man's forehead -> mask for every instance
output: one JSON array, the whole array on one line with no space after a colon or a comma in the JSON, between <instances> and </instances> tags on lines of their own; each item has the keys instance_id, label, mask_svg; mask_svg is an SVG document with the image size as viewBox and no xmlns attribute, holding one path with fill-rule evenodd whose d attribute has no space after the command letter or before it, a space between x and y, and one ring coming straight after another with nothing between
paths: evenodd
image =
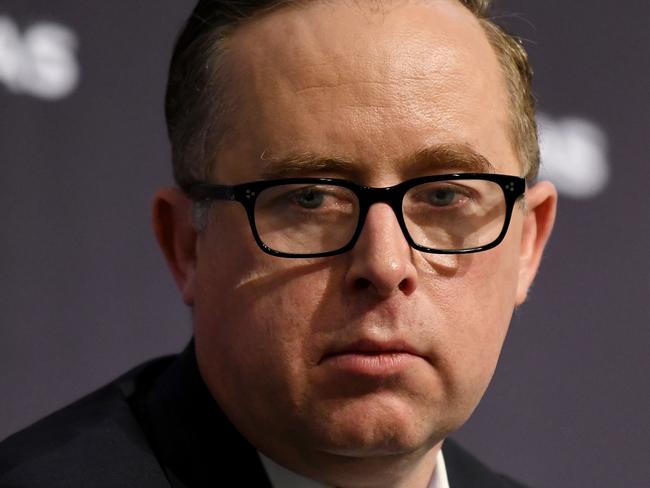
<instances>
[{"instance_id":1,"label":"man's forehead","mask_svg":"<svg viewBox=\"0 0 650 488\"><path fill-rule=\"evenodd\" d=\"M225 61L230 80L225 94L237 109L233 119L235 137L226 145L236 160L258 161L257 168L267 166L259 154L278 154L278 159L299 161L291 155L314 153L316 159L335 159L384 161L392 164L412 158L424 148L452 144L469 147L484 159L493 160L497 154L476 137L482 127L501 128L502 138L507 138L508 101L500 66L483 30L472 14L456 0L432 0L428 2L390 2L385 9L368 8L366 4L337 1L309 2L298 7L285 7L249 22L236 31L229 43ZM475 117L479 106L491 119ZM248 153L242 154L242 139ZM259 172L247 176L261 176Z\"/></svg>"},{"instance_id":2,"label":"man's forehead","mask_svg":"<svg viewBox=\"0 0 650 488\"><path fill-rule=\"evenodd\" d=\"M345 81L346 74L356 75L362 68L368 77L380 82L402 80L408 77L433 77L442 70L480 68L475 62L475 57L494 58L494 54L483 30L474 16L456 0L366 2L333 0L325 1L316 0L288 5L246 23L236 30L229 44L234 69L285 70L285 75L296 81L296 89L309 88L310 84L323 82L324 64L329 66L332 83ZM449 51L452 44L454 49L453 57Z\"/></svg>"}]
</instances>

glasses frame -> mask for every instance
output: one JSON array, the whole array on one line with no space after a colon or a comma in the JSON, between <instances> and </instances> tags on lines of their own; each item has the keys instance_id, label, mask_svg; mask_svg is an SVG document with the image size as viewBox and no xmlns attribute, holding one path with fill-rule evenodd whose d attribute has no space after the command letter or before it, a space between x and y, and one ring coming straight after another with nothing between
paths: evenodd
<instances>
[{"instance_id":1,"label":"glasses frame","mask_svg":"<svg viewBox=\"0 0 650 488\"><path fill-rule=\"evenodd\" d=\"M411 247L420 251L433 254L466 254L492 249L502 242L507 232L515 203L526 191L526 179L517 176L488 173L455 173L414 178L389 187L371 187L357 184L348 180L329 178L316 178L310 177L263 180L244 183L232 186L220 185L199 182L189 185L184 191L195 203L204 204L217 200L236 201L242 204L246 211L253 236L259 247L266 253L276 257L293 258L309 258L333 256L347 252L353 248L362 231L368 211L373 203L386 203L392 208L405 238ZM359 202L359 213L357 226L349 242L336 250L320 253L295 254L276 251L265 244L259 236L255 220L255 206L258 195L267 188L288 184L325 184L338 186L349 189L355 193ZM504 225L498 237L486 245L461 250L443 250L425 247L414 242L407 228L402 211L403 198L409 189L421 184L442 181L456 181L469 179L496 182L502 190L505 198L506 206Z\"/></svg>"}]
</instances>

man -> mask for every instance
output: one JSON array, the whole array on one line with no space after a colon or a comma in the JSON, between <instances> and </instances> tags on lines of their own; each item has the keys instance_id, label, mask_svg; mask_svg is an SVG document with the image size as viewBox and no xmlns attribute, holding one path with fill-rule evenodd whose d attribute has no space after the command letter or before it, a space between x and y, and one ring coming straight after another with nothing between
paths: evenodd
<instances>
[{"instance_id":1,"label":"man","mask_svg":"<svg viewBox=\"0 0 650 488\"><path fill-rule=\"evenodd\" d=\"M554 220L556 192L549 182L532 183L539 161L528 65L522 47L486 19L488 1L428 0L345 1L200 2L177 44L170 73L167 113L177 187L161 189L155 197L153 217L155 233L194 322L194 340L180 357L153 362L9 440L0 450L0 481L7 486L266 486L407 487L520 486L507 478L493 473L445 438L469 418L491 379L514 307L524 302Z\"/></svg>"}]
</instances>

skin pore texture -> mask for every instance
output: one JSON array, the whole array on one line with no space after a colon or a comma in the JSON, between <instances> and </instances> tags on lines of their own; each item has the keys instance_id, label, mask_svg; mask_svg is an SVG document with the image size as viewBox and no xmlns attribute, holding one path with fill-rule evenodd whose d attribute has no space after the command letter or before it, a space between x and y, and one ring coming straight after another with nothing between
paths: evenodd
<instances>
[{"instance_id":1,"label":"skin pore texture","mask_svg":"<svg viewBox=\"0 0 650 488\"><path fill-rule=\"evenodd\" d=\"M235 202L217 202L210 208L206 228L198 233L192 225L190 201L176 188L160 189L154 204L154 229L187 305L192 306L199 368L210 391L232 422L257 449L291 470L336 487L426 487L442 440L470 417L492 377L514 308L524 301L554 220L556 193L551 184L543 181L526 191L526 207L516 204L507 237L497 248L476 254L447 256L421 253L409 247L389 206L377 203L370 210L361 235L353 251L329 258L283 259L264 254L254 242L243 207ZM225 60L232 76L223 96L231 98L236 109L215 159L212 182L232 185L277 176L324 176L346 178L369 186L389 186L417 176L475 170L475 153L489 161L497 173L522 175L510 137L508 99L501 68L476 18L456 0L434 0L427 2L364 3L321 1L281 8L242 25L229 40ZM361 340L405 345L410 351L408 366L390 375L344 374L328 356ZM453 162L436 156L451 147L458 156ZM352 162L327 165L328 159ZM424 150L428 157L414 157Z\"/></svg>"}]
</instances>

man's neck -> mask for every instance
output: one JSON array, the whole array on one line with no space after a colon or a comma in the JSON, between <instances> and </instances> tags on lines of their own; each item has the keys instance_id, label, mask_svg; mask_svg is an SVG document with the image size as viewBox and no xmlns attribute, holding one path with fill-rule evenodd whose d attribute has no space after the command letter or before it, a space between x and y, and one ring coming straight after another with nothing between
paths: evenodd
<instances>
[{"instance_id":1,"label":"man's neck","mask_svg":"<svg viewBox=\"0 0 650 488\"><path fill-rule=\"evenodd\" d=\"M308 478L289 470L283 466L279 465L269 458L258 452L270 481L274 488L333 488L334 485L324 483ZM420 481L415 477L408 477L397 481L397 484L388 484L384 481L381 485L368 485L366 479L363 486L400 487L406 486L411 487L434 488L449 488L445 463L441 450L439 448L435 460L435 468L426 473L426 477ZM336 484L337 488L347 488L354 485L344 485Z\"/></svg>"},{"instance_id":2,"label":"man's neck","mask_svg":"<svg viewBox=\"0 0 650 488\"><path fill-rule=\"evenodd\" d=\"M423 454L413 453L409 455L391 456L383 456L375 458L346 457L342 456L327 455L321 456L317 459L305 459L303 451L300 463L287 462L281 458L277 458L281 465L260 454L270 478L273 482L272 473L280 473L280 479L301 479L303 483L297 484L290 484L282 483L274 487L279 488L286 486L304 486L318 488L353 488L359 486L370 488L427 488L431 486L432 478L441 455L441 442ZM318 466L318 470L314 470L313 466ZM306 481L312 483L302 484ZM293 476L281 476L292 474Z\"/></svg>"}]
</instances>

